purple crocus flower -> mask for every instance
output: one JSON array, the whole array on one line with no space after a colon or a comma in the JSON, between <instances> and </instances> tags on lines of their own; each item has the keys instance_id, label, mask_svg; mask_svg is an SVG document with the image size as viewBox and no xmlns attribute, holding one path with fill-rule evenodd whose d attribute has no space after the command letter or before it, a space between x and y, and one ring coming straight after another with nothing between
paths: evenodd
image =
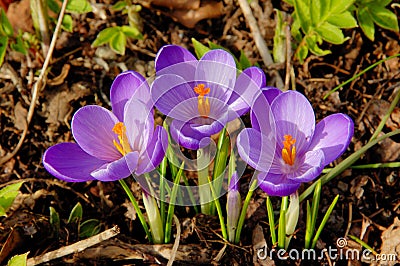
<instances>
[{"instance_id":1,"label":"purple crocus flower","mask_svg":"<svg viewBox=\"0 0 400 266\"><path fill-rule=\"evenodd\" d=\"M149 87L145 79L140 74L133 71L127 71L117 76L112 85L110 93L112 112L100 106L91 105L80 108L73 116L71 126L73 135L76 143L61 143L48 148L43 157L43 165L51 174L60 179L69 182L82 182L91 180L112 181L127 177L132 173L139 175L153 170L163 159L168 140L166 131L161 126L154 127L153 111L150 99Z\"/></svg>"},{"instance_id":2,"label":"purple crocus flower","mask_svg":"<svg viewBox=\"0 0 400 266\"><path fill-rule=\"evenodd\" d=\"M208 51L199 61L187 49L174 45L168 45L161 48L155 60L156 78L151 87L151 95L156 107L163 113L173 119L170 126L171 137L182 146L189 149L198 149L208 145L211 135L218 133L228 122L240 116L248 111L252 102L260 92L260 88L265 86L265 76L262 70L256 67L247 68L237 76L237 71L234 59L228 52L219 49Z\"/></svg>"},{"instance_id":3,"label":"purple crocus flower","mask_svg":"<svg viewBox=\"0 0 400 266\"><path fill-rule=\"evenodd\" d=\"M239 134L237 142L240 156L250 165L258 171L258 179L260 187L268 194L274 196L286 196L292 194L300 187L301 183L312 181L322 172L323 168L342 154L348 146L353 135L354 126L352 121L346 114L332 114L322 120L316 125L314 112L311 105L304 95L295 91L281 92L277 89L270 88L264 91L257 99L252 107L251 114L252 128L245 129ZM270 109L267 107L270 102Z\"/></svg>"}]
</instances>

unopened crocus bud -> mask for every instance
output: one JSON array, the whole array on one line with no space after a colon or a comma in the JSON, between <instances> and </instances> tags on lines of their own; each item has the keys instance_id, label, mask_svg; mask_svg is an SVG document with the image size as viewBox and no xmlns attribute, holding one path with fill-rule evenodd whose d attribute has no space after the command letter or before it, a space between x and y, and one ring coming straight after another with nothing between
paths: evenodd
<instances>
[{"instance_id":1,"label":"unopened crocus bud","mask_svg":"<svg viewBox=\"0 0 400 266\"><path fill-rule=\"evenodd\" d=\"M229 185L229 190L227 196L227 203L226 207L227 211L227 224L228 236L228 240L233 243L235 238L236 229L241 210L242 205L241 198L239 191L239 179L236 172L235 171L231 178Z\"/></svg>"},{"instance_id":2,"label":"unopened crocus bud","mask_svg":"<svg viewBox=\"0 0 400 266\"><path fill-rule=\"evenodd\" d=\"M164 232L160 214L158 206L156 201L154 197L149 194L144 190L142 191L143 199L144 207L145 207L148 219L154 244L159 244L163 243L164 239Z\"/></svg>"},{"instance_id":3,"label":"unopened crocus bud","mask_svg":"<svg viewBox=\"0 0 400 266\"><path fill-rule=\"evenodd\" d=\"M287 235L285 243L285 249L287 249L294 232L298 221L299 215L299 198L297 190L296 192L290 195L290 203L288 209L286 213L286 235Z\"/></svg>"}]
</instances>

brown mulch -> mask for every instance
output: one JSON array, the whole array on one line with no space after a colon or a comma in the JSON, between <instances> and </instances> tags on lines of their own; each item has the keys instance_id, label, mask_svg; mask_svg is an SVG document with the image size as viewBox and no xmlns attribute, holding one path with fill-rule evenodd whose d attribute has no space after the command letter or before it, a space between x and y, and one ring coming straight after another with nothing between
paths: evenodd
<instances>
[{"instance_id":1,"label":"brown mulch","mask_svg":"<svg viewBox=\"0 0 400 266\"><path fill-rule=\"evenodd\" d=\"M19 180L25 181L8 217L0 217L0 264L4 264L10 256L30 251L29 258L79 241L76 228L66 224L70 210L78 202L82 203L84 219L100 219L103 230L119 225L120 235L81 252L53 260L46 265L119 265L166 264L171 257L172 245L149 246L138 220L127 217L124 193L118 184L97 182L79 183L64 183L53 178L43 167L41 159L45 150L56 143L73 140L70 130L71 117L76 110L87 104L96 104L109 108L109 89L114 78L125 69L135 70L148 77L154 74L154 56L160 47L166 44L178 44L193 51L192 37L204 44L211 41L223 46L238 56L242 49L253 63L258 63L270 79L271 71L277 70L284 77L284 65L265 66L260 57L249 29L238 3L232 0L218 1L170 1L178 6L166 6L160 1L135 1L143 7L139 14L142 19L144 40L131 40L124 56L117 55L106 46L95 48L90 47L99 31L115 23L121 23L121 18L104 6L115 2L102 1L97 12L74 16L74 33L62 32L56 45L46 87L40 91L35 111L24 141L18 153L0 167L0 188ZM340 46L324 44L326 49L332 49L332 54L323 57L309 56L303 64L293 62L296 78L296 89L305 94L312 104L318 120L332 113L341 112L349 115L355 121L355 134L349 148L338 162L364 145L370 138L399 89L400 73L399 58L394 58L374 68L323 101L323 96L332 89L377 61L400 52L400 34L377 28L376 40L371 43L358 28L344 31L351 38ZM363 169L349 169L324 186L320 206L320 213L324 213L335 196L339 194L340 198L322 234L317 246L321 250L328 246L335 246L337 238L352 235L360 238L378 252L394 253L400 250L398 223L400 212L400 185L398 168ZM218 219L195 214L192 209L177 207L176 213L181 225L180 245L175 258L176 265L210 264L235 265L272 265L282 263L286 265L300 265L301 261L283 262L257 259L257 249L270 242L265 203L266 194L257 189L250 204L240 246L225 246L220 237ZM8 51L0 73L0 158L14 150L25 127L27 113L31 102L33 85L44 59L39 50L31 50L28 57ZM282 1L252 0L252 8L266 43L271 47L275 24L273 8L291 11ZM386 140L369 150L356 164L363 164L398 161L400 156L399 138ZM30 17L16 17L12 10L21 10L29 1L22 0L11 5L22 5L9 8L9 17L15 27L23 27L24 31L32 30L32 24L19 22ZM298 230L290 245L300 250L304 246L305 204L302 203ZM54 233L49 222L49 206L59 211L62 227L59 233ZM385 133L400 127L400 111L397 107L383 129ZM331 263L323 257L319 262L303 262L303 265ZM243 199L248 187L245 176L242 185ZM360 245L348 238L349 245L361 250ZM350 265L362 265L361 260L353 260ZM191 2L190 6L181 6L181 2Z\"/></svg>"}]
</instances>

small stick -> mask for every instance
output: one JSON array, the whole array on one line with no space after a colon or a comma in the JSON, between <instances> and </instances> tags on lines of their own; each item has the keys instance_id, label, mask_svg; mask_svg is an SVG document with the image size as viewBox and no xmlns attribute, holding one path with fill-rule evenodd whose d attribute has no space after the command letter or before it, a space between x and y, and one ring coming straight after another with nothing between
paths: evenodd
<instances>
[{"instance_id":1,"label":"small stick","mask_svg":"<svg viewBox=\"0 0 400 266\"><path fill-rule=\"evenodd\" d=\"M68 246L62 247L56 250L48 252L43 255L37 256L33 258L28 259L27 264L28 266L32 266L51 261L52 260L60 258L64 256L83 251L84 250L101 242L111 238L119 234L120 230L118 226L114 226L113 228L103 231L103 232L89 238L80 241L75 243Z\"/></svg>"},{"instance_id":2,"label":"small stick","mask_svg":"<svg viewBox=\"0 0 400 266\"><path fill-rule=\"evenodd\" d=\"M0 159L0 166L6 162L16 155L19 150L22 146L24 140L27 134L30 122L31 122L36 105L36 103L38 96L38 92L44 88L46 84L45 78L47 74L46 70L50 62L55 46L65 12L68 1L69 0L65 0L62 5L55 30L52 38L50 46L48 51L38 79L34 85L33 90L31 102L29 107L28 114L26 120L27 122L20 139L15 148L12 152Z\"/></svg>"},{"instance_id":3,"label":"small stick","mask_svg":"<svg viewBox=\"0 0 400 266\"><path fill-rule=\"evenodd\" d=\"M179 220L174 214L173 219L174 217L174 221L177 227L177 231L176 236L173 247L171 252L171 256L169 260L168 261L167 266L172 266L173 263L175 259L179 245L180 241L181 229Z\"/></svg>"},{"instance_id":4,"label":"small stick","mask_svg":"<svg viewBox=\"0 0 400 266\"><path fill-rule=\"evenodd\" d=\"M271 55L265 41L262 36L254 16L247 0L238 0L240 7L253 35L254 40L257 48L259 52L265 66L272 65L274 63ZM285 88L281 77L278 72L274 69L273 73L276 79L276 86L281 89Z\"/></svg>"}]
</instances>

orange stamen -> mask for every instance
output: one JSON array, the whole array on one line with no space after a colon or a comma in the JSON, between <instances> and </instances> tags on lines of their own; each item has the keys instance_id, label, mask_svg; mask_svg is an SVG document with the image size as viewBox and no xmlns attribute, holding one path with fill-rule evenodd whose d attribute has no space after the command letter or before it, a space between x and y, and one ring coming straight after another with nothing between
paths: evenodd
<instances>
[{"instance_id":1,"label":"orange stamen","mask_svg":"<svg viewBox=\"0 0 400 266\"><path fill-rule=\"evenodd\" d=\"M205 85L203 84L199 84L195 87L194 88L194 92L199 95L198 98L198 109L200 116L207 118L210 112L210 106L208 98L204 96L210 93L210 88L205 88Z\"/></svg>"},{"instance_id":2,"label":"orange stamen","mask_svg":"<svg viewBox=\"0 0 400 266\"><path fill-rule=\"evenodd\" d=\"M282 158L286 164L291 165L291 166L294 164L296 155L296 149L294 145L296 143L296 139L293 139L291 135L284 135L284 139L283 144L284 146L282 150Z\"/></svg>"},{"instance_id":3,"label":"orange stamen","mask_svg":"<svg viewBox=\"0 0 400 266\"><path fill-rule=\"evenodd\" d=\"M115 124L112 130L114 133L118 135L118 142L115 140L113 140L113 144L122 155L126 155L127 153L131 152L131 148L126 134L126 129L125 125L121 122L119 122Z\"/></svg>"}]
</instances>

